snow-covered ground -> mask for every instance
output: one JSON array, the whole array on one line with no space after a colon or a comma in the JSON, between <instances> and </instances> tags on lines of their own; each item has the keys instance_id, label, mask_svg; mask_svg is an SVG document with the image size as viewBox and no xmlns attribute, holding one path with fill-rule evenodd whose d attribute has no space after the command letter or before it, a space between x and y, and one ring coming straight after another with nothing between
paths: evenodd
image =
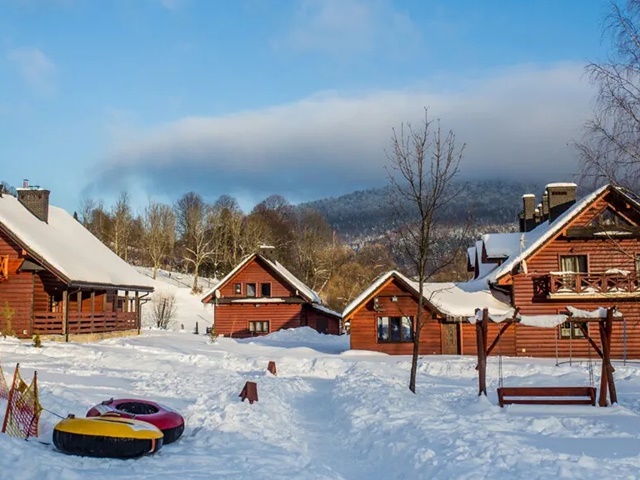
<instances>
[{"instance_id":1,"label":"snow-covered ground","mask_svg":"<svg viewBox=\"0 0 640 480\"><path fill-rule=\"evenodd\" d=\"M273 479L397 479L556 478L637 478L640 471L640 364L615 365L620 405L609 408L516 406L500 409L496 397L498 360L489 359L489 398L478 398L475 362L472 357L426 356L420 360L417 396L407 390L410 358L348 350L348 337L323 336L307 328L272 333L266 337L242 340L221 338L213 345L206 336L176 331L144 330L143 335L85 344L45 342L41 350L14 339L0 340L0 360L9 382L16 362L20 362L25 379L38 370L41 404L52 413L84 415L92 405L112 397L141 397L155 400L181 411L188 424L183 438L152 456L127 461L73 457L58 453L51 444L52 429L59 419L48 411L42 415L40 437L27 442L0 435L0 479L84 479L88 478ZM587 364L555 366L552 360L504 359L505 385L588 385ZM251 405L237 397L247 380L258 382L259 401ZM187 322L197 309L197 296L180 296L184 309L177 320ZM277 362L278 377L265 372L269 360Z\"/></svg>"}]
</instances>

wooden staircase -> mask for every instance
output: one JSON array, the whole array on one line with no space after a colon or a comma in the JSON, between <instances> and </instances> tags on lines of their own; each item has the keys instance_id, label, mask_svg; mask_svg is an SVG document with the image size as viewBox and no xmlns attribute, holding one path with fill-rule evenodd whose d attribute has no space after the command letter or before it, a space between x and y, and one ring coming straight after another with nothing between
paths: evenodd
<instances>
[{"instance_id":1,"label":"wooden staircase","mask_svg":"<svg viewBox=\"0 0 640 480\"><path fill-rule=\"evenodd\" d=\"M4 281L4 280L8 279L9 271L9 257L7 256L0 256L0 282Z\"/></svg>"}]
</instances>

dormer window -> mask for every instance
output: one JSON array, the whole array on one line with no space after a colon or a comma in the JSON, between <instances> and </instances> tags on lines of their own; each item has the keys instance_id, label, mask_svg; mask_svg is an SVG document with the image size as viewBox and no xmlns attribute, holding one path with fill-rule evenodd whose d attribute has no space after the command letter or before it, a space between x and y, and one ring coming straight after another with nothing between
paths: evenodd
<instances>
[{"instance_id":1,"label":"dormer window","mask_svg":"<svg viewBox=\"0 0 640 480\"><path fill-rule=\"evenodd\" d=\"M256 284L254 283L246 283L246 287L245 285L246 291L246 297L256 297Z\"/></svg>"}]
</instances>

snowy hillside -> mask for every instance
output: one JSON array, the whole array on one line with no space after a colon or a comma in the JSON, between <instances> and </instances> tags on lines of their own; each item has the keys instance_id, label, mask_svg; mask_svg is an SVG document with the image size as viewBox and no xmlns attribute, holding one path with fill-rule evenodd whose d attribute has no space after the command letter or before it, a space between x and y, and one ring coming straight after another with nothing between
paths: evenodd
<instances>
[{"instance_id":1,"label":"snowy hillside","mask_svg":"<svg viewBox=\"0 0 640 480\"><path fill-rule=\"evenodd\" d=\"M8 378L19 361L27 378L38 369L42 406L55 413L83 415L92 405L111 397L141 397L157 400L182 412L188 424L183 438L150 457L125 461L81 458L60 454L50 445L52 429L59 419L46 411L42 416L40 441L23 441L0 435L0 478L44 480L102 478L140 479L155 478L206 479L403 479L564 478L573 479L636 478L640 467L640 365L615 366L621 405L610 408L580 407L537 407L515 406L502 410L496 404L497 359L491 357L488 372L491 383L489 399L478 398L473 357L423 357L419 368L417 396L407 390L409 358L348 351L348 337L323 336L307 328L278 332L263 338L238 341L224 338L211 345L206 336L174 332L146 331L142 336L107 340L93 344L46 343L41 350L15 340L0 340L0 358ZM551 361L522 359L504 360L506 385L579 385L588 382L586 365L555 367ZM247 380L258 382L259 401L251 405L237 397ZM277 362L277 378L265 372L269 359Z\"/></svg>"},{"instance_id":2,"label":"snowy hillside","mask_svg":"<svg viewBox=\"0 0 640 480\"><path fill-rule=\"evenodd\" d=\"M213 309L211 305L205 305L200 302L201 295L195 295L191 293L193 281L193 275L158 270L157 280L151 280L155 289L150 301L143 305L142 309L143 315L142 325L146 328L152 328L154 324L152 313L154 298L170 295L174 295L176 308L175 317L169 326L171 330L178 331L193 332L197 321L200 331L204 332L213 323ZM198 281L200 287L206 290L215 285L216 281L208 278L199 277ZM152 279L153 273L151 268L143 267L135 267L138 272Z\"/></svg>"}]
</instances>

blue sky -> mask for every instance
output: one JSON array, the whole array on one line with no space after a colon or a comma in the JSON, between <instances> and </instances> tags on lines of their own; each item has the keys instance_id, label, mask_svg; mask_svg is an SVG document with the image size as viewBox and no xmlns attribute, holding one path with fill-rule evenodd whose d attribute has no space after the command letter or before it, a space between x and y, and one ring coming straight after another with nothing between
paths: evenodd
<instances>
[{"instance_id":1,"label":"blue sky","mask_svg":"<svg viewBox=\"0 0 640 480\"><path fill-rule=\"evenodd\" d=\"M297 202L385 184L385 153L392 127L406 121L419 121L424 105L468 146L462 170L467 177L490 176L562 181L579 172L570 140L580 138L580 128L592 108L593 89L584 76L584 64L606 55L600 32L607 1L540 0L533 2L497 1L357 0L0 0L0 178L17 186L23 177L52 190L52 202L74 211L84 195L109 200L126 188L139 206L151 198L170 202L188 190L196 190L212 200L225 193L236 196L245 208L275 192Z\"/></svg>"}]
</instances>

